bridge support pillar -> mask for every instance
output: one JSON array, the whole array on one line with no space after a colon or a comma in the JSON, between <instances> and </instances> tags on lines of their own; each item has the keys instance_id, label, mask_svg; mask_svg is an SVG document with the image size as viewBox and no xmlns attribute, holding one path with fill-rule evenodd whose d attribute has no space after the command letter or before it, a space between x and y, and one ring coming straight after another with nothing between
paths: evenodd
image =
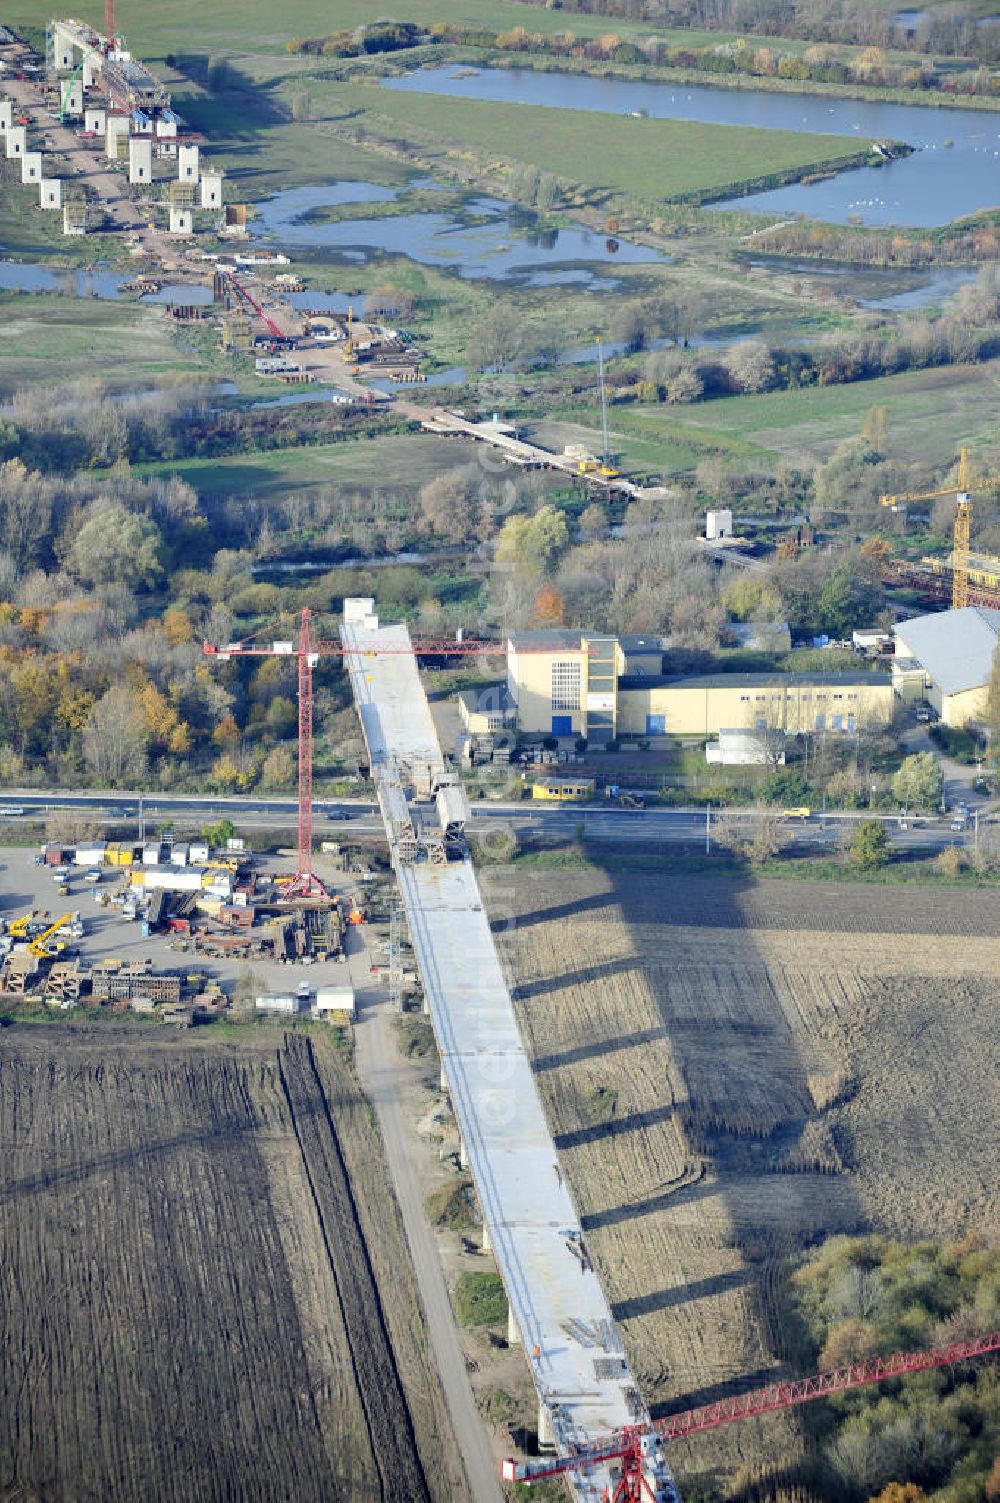
<instances>
[{"instance_id":1,"label":"bridge support pillar","mask_svg":"<svg viewBox=\"0 0 1000 1503\"><path fill-rule=\"evenodd\" d=\"M493 1249L489 1231L488 1224L484 1216L482 1224L482 1249L484 1253L491 1253Z\"/></svg>"},{"instance_id":2,"label":"bridge support pillar","mask_svg":"<svg viewBox=\"0 0 1000 1503\"><path fill-rule=\"evenodd\" d=\"M548 1408L543 1401L539 1400L538 1413L538 1427L537 1434L539 1452L552 1452L555 1448L555 1437L550 1412Z\"/></svg>"},{"instance_id":3,"label":"bridge support pillar","mask_svg":"<svg viewBox=\"0 0 1000 1503\"><path fill-rule=\"evenodd\" d=\"M440 1066L439 1087L442 1093L448 1092L448 1085L443 1054L440 1058Z\"/></svg>"},{"instance_id":4,"label":"bridge support pillar","mask_svg":"<svg viewBox=\"0 0 1000 1503\"><path fill-rule=\"evenodd\" d=\"M507 1341L509 1346L516 1346L521 1344L520 1335L512 1308L508 1302L507 1335Z\"/></svg>"},{"instance_id":5,"label":"bridge support pillar","mask_svg":"<svg viewBox=\"0 0 1000 1503\"><path fill-rule=\"evenodd\" d=\"M469 1159L464 1138L460 1136L459 1160L461 1169L468 1169L469 1165Z\"/></svg>"}]
</instances>

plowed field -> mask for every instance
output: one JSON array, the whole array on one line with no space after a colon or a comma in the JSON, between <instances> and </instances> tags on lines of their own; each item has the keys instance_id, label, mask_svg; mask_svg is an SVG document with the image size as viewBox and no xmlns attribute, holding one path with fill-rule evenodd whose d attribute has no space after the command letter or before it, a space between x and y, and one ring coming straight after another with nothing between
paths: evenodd
<instances>
[{"instance_id":1,"label":"plowed field","mask_svg":"<svg viewBox=\"0 0 1000 1503\"><path fill-rule=\"evenodd\" d=\"M8 1028L0 1047L0 1498L82 1503L86 1500L261 1500L399 1499L438 1503L466 1496L432 1366L396 1209L384 1178L370 1117L349 1071L332 1048L297 1037L224 1046L105 1028Z\"/></svg>"},{"instance_id":2,"label":"plowed field","mask_svg":"<svg viewBox=\"0 0 1000 1503\"><path fill-rule=\"evenodd\" d=\"M516 867L496 878L518 915L501 940L542 1092L589 1239L647 1398L658 1410L676 1409L782 1376L785 1336L773 1301L776 1272L785 1255L833 1232L872 1229L915 1237L1000 1227L1000 1104L994 979L1000 967L1000 908L993 893L783 882L746 882L582 870L548 874ZM773 1456L796 1459L796 1424L785 1416L676 1446L674 1464L687 1483L753 1474Z\"/></svg>"}]
</instances>

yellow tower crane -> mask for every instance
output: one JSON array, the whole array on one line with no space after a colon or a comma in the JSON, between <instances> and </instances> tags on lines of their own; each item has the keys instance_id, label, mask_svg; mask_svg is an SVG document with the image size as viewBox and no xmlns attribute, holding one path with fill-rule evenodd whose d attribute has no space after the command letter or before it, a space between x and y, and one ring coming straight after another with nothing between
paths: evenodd
<instances>
[{"instance_id":1,"label":"yellow tower crane","mask_svg":"<svg viewBox=\"0 0 1000 1503\"><path fill-rule=\"evenodd\" d=\"M880 496L881 505L898 511L901 504L953 496L957 499L953 535L952 566L952 608L959 609L969 604L969 570L972 509L970 491L1000 488L1000 473L971 478L969 472L969 450L963 446L960 451L957 480L955 484L923 493L903 493Z\"/></svg>"}]
</instances>

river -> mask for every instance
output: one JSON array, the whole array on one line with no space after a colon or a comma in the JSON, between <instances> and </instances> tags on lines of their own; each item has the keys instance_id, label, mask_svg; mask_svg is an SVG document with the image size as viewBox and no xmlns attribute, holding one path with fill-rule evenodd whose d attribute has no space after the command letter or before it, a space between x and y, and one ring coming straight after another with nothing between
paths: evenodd
<instances>
[{"instance_id":1,"label":"river","mask_svg":"<svg viewBox=\"0 0 1000 1503\"><path fill-rule=\"evenodd\" d=\"M777 93L751 88L732 88L594 78L584 74L452 67L423 69L403 77L383 80L385 88L622 115L642 112L650 117L845 136L845 151L874 140L901 140L916 148L913 155L877 167L856 169L815 185L796 184L718 205L721 209L738 207L781 216L803 213L815 219L844 223L857 219L868 225L935 227L1000 203L1000 112L874 102L812 94Z\"/></svg>"}]
</instances>

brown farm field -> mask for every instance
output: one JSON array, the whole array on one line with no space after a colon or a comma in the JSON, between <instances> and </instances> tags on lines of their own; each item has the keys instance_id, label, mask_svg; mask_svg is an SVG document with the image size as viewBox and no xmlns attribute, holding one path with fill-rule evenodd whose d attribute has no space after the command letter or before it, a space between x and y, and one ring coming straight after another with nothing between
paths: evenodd
<instances>
[{"instance_id":1,"label":"brown farm field","mask_svg":"<svg viewBox=\"0 0 1000 1503\"><path fill-rule=\"evenodd\" d=\"M601 871L597 866L549 873L516 866L491 876L517 914L500 941L545 1102L587 1235L647 1399L659 1415L788 1376L789 1341L779 1293L785 1259L830 1235L872 1230L915 1239L1000 1231L1000 1076L997 1069L995 976L1000 965L1000 914L993 893ZM681 1483L711 1497L743 1496L749 1483L792 1481L808 1445L798 1417L760 1419L674 1445L671 1459Z\"/></svg>"},{"instance_id":2,"label":"brown farm field","mask_svg":"<svg viewBox=\"0 0 1000 1503\"><path fill-rule=\"evenodd\" d=\"M439 1503L466 1497L455 1445L431 1361L396 1205L387 1186L372 1120L348 1066L326 1040L276 1034L216 1043L108 1025L97 1027L10 1027L0 1035L0 1301L5 1340L0 1368L0 1497L7 1500L277 1500L411 1499Z\"/></svg>"}]
</instances>

